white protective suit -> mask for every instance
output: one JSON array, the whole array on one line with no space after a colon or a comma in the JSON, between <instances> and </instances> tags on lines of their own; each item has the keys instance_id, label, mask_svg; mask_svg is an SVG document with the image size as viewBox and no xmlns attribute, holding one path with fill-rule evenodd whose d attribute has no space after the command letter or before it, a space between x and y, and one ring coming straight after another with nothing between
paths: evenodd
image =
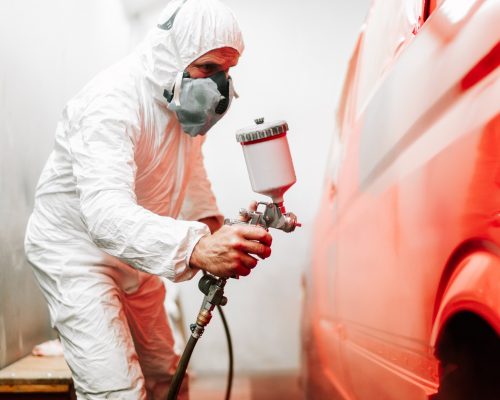
<instances>
[{"instance_id":1,"label":"white protective suit","mask_svg":"<svg viewBox=\"0 0 500 400\"><path fill-rule=\"evenodd\" d=\"M146 394L164 390L175 370L177 359L172 350L173 340L163 307L165 290L159 275L177 281L189 279L196 273L187 266L192 250L200 238L209 233L207 226L195 221L207 217L220 215L204 169L201 150L203 136L191 137L183 131L174 113L168 110L163 91L172 89L176 80L190 63L208 51L222 47L231 47L242 53L243 43L240 31L232 12L217 0L171 1L161 15L160 24L166 21L178 10L171 30L154 28L134 53L97 76L67 104L57 128L54 148L41 175L36 192L35 207L28 224L25 243L26 253L48 303L52 322L62 341L65 357L72 371L78 398L146 399Z\"/></svg>"}]
</instances>

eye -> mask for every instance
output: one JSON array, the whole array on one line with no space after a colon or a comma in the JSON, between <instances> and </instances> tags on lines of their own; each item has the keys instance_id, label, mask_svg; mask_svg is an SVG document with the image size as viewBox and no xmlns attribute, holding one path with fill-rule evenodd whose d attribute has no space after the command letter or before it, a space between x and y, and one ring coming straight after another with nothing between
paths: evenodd
<instances>
[{"instance_id":1,"label":"eye","mask_svg":"<svg viewBox=\"0 0 500 400\"><path fill-rule=\"evenodd\" d=\"M199 70L203 72L204 73L212 73L217 72L219 67L217 64L210 63L206 63L198 66Z\"/></svg>"}]
</instances>

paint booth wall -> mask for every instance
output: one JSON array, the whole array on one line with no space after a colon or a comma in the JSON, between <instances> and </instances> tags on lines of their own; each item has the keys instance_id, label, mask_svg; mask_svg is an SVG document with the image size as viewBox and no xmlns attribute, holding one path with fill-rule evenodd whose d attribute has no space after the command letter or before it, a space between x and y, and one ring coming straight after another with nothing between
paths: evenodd
<instances>
[{"instance_id":1,"label":"paint booth wall","mask_svg":"<svg viewBox=\"0 0 500 400\"><path fill-rule=\"evenodd\" d=\"M252 193L241 149L234 139L234 131L252 123L254 118L265 117L268 121L285 119L290 126L289 139L298 181L285 196L286 209L297 214L304 227L291 234L274 232L273 256L259 265L249 278L229 282L227 288L228 304L225 308L233 336L237 372L296 369L299 365L300 343L300 278L308 259L313 221L319 200L334 121L334 114L348 60L361 25L367 13L369 0L344 1L314 0L307 2L299 0L234 0L228 1L240 22L247 47L239 65L231 73L240 96L227 115L209 134L204 151L207 169L222 212L232 218L253 199L268 200ZM163 1L109 0L52 0L44 2L23 0L0 3L0 137L2 141L0 148L0 213L2 225L0 239L0 367L29 352L32 345L52 336L45 304L24 257L22 243L26 221L33 204L33 195L38 177L52 146L55 126L64 105L92 76L124 55L142 38L148 27L155 23ZM192 368L199 373L226 371L226 346L220 318L216 316L197 347L192 360ZM180 284L180 299L186 326L194 318L202 299L194 281Z\"/></svg>"},{"instance_id":2,"label":"paint booth wall","mask_svg":"<svg viewBox=\"0 0 500 400\"><path fill-rule=\"evenodd\" d=\"M125 54L129 45L129 27L120 1L85 0L54 0L48 1L25 0L0 2L0 247L0 368L30 352L33 345L53 336L48 319L47 307L24 256L23 241L26 223L33 206L34 191L39 175L52 146L56 123L67 100L101 69Z\"/></svg>"}]
</instances>

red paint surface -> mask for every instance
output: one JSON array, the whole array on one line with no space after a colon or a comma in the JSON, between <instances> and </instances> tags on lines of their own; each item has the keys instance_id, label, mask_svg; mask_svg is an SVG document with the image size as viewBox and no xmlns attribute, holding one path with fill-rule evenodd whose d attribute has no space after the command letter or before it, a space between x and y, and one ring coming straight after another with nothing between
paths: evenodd
<instances>
[{"instance_id":1,"label":"red paint surface","mask_svg":"<svg viewBox=\"0 0 500 400\"><path fill-rule=\"evenodd\" d=\"M495 47L477 63L474 67L463 79L461 83L462 90L466 90L473 86L495 70L500 64L500 42L495 45Z\"/></svg>"},{"instance_id":2,"label":"red paint surface","mask_svg":"<svg viewBox=\"0 0 500 400\"><path fill-rule=\"evenodd\" d=\"M470 311L481 317L499 334L500 328L500 76L499 68L500 1L478 2L462 20L452 23L439 2L434 12L414 37L401 29L408 27L393 20L401 17L404 1L388 0L374 3L364 31L361 35L350 63L337 119L341 150L329 163L322 201L316 221L311 264L305 276L305 297L302 328L303 340L304 381L309 399L333 398L335 392L345 399L426 399L438 390L439 380L435 346L447 321L461 311ZM380 51L372 51L378 42Z\"/></svg>"}]
</instances>

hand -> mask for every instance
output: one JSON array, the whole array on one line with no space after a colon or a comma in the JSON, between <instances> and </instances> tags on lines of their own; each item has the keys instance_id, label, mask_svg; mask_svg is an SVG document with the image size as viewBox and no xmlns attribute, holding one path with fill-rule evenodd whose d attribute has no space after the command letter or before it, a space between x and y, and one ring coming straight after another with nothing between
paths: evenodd
<instances>
[{"instance_id":1,"label":"hand","mask_svg":"<svg viewBox=\"0 0 500 400\"><path fill-rule=\"evenodd\" d=\"M271 253L272 236L265 229L256 226L235 224L237 225L225 225L214 234L202 237L193 250L189 264L193 267L202 269L214 275L221 277L247 276L257 264L258 260L254 255L262 259L269 257Z\"/></svg>"}]
</instances>

